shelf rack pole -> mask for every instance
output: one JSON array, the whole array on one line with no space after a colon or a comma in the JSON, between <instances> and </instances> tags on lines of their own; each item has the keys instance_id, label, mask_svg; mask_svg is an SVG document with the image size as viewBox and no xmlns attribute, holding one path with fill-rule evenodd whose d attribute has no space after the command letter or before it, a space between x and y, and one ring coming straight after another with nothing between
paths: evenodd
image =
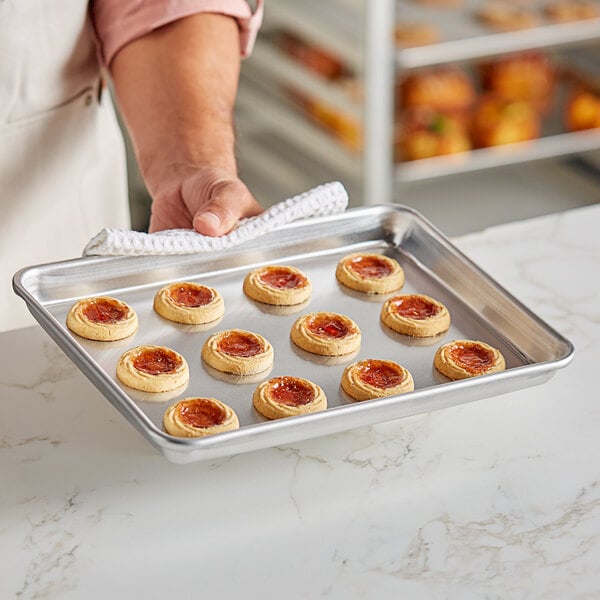
<instances>
[{"instance_id":1,"label":"shelf rack pole","mask_svg":"<svg viewBox=\"0 0 600 600\"><path fill-rule=\"evenodd\" d=\"M364 0L364 50L365 54L364 69L364 79L365 93L363 122L364 126L363 199L363 204L375 204L392 202L394 170L393 153L395 60L394 27L396 15L396 0Z\"/></svg>"}]
</instances>

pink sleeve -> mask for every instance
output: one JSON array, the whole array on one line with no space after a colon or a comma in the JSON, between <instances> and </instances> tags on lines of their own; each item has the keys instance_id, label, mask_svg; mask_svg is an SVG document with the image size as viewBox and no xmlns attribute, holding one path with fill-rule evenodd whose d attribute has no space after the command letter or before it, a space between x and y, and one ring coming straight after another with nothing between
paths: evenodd
<instances>
[{"instance_id":1,"label":"pink sleeve","mask_svg":"<svg viewBox=\"0 0 600 600\"><path fill-rule=\"evenodd\" d=\"M91 3L91 16L98 41L101 60L105 66L110 64L116 53L125 45L157 28L184 17L203 12L208 12L228 15L237 19L240 30L241 54L244 58L250 54L259 28L262 22L263 0L256 0L256 9L254 14L246 0L96 0Z\"/></svg>"}]
</instances>

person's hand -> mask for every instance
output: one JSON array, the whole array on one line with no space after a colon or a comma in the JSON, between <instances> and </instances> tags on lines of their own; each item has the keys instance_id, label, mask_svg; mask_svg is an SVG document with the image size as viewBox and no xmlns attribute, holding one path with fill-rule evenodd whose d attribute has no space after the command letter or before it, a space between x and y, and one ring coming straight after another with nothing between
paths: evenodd
<instances>
[{"instance_id":1,"label":"person's hand","mask_svg":"<svg viewBox=\"0 0 600 600\"><path fill-rule=\"evenodd\" d=\"M177 168L167 181L163 180L155 190L150 190L153 200L149 231L153 232L175 228L194 229L203 235L218 236L226 234L234 228L239 219L259 215L263 210L246 186L240 179L226 171L210 167L202 168L187 168L181 173Z\"/></svg>"}]
</instances>

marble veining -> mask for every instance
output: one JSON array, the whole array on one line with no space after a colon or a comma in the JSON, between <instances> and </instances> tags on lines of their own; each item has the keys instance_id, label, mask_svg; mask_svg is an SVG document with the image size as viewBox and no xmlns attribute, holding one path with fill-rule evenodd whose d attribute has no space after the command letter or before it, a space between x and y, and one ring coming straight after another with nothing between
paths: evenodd
<instances>
[{"instance_id":1,"label":"marble veining","mask_svg":"<svg viewBox=\"0 0 600 600\"><path fill-rule=\"evenodd\" d=\"M76 572L78 543L68 524L69 518L77 513L81 505L78 500L79 490L75 489L65 497L62 505L41 514L27 514L29 530L23 541L23 546L31 550L32 554L26 568L21 588L17 590L16 597L21 598L42 598L68 591L76 588Z\"/></svg>"}]
</instances>

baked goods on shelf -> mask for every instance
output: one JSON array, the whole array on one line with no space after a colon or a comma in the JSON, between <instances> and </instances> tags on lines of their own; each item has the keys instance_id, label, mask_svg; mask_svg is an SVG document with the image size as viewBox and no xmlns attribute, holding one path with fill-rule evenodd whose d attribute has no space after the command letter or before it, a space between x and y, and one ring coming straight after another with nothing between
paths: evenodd
<instances>
[{"instance_id":1,"label":"baked goods on shelf","mask_svg":"<svg viewBox=\"0 0 600 600\"><path fill-rule=\"evenodd\" d=\"M553 22L560 23L597 18L600 17L600 7L597 2L590 0L556 0L548 3L544 8L546 16Z\"/></svg>"},{"instance_id":2,"label":"baked goods on shelf","mask_svg":"<svg viewBox=\"0 0 600 600\"><path fill-rule=\"evenodd\" d=\"M354 353L360 348L361 340L361 333L357 324L347 316L331 312L315 312L304 315L296 320L291 330L291 340L300 348L311 353L323 356L340 356Z\"/></svg>"},{"instance_id":3,"label":"baked goods on shelf","mask_svg":"<svg viewBox=\"0 0 600 600\"><path fill-rule=\"evenodd\" d=\"M347 148L353 151L358 151L362 149L363 134L361 120L329 102L296 90L288 90L288 97L296 104L317 124L329 132ZM340 80L337 84L341 90L351 89L350 85L346 85L346 81L350 82L350 80Z\"/></svg>"},{"instance_id":4,"label":"baked goods on shelf","mask_svg":"<svg viewBox=\"0 0 600 600\"><path fill-rule=\"evenodd\" d=\"M541 120L539 114L530 103L518 100L508 100L489 94L482 97L474 113L472 127L474 147L490 147L531 140L539 137L541 129Z\"/></svg>"},{"instance_id":5,"label":"baked goods on shelf","mask_svg":"<svg viewBox=\"0 0 600 600\"><path fill-rule=\"evenodd\" d=\"M107 296L100 296L80 300L71 307L67 315L66 324L71 331L86 339L101 341L114 341L123 339L130 336L138 330L138 320L136 312L123 301Z\"/></svg>"},{"instance_id":6,"label":"baked goods on shelf","mask_svg":"<svg viewBox=\"0 0 600 600\"><path fill-rule=\"evenodd\" d=\"M437 370L449 378L455 380L462 379L494 373L505 369L505 359L499 350L481 341L467 340L456 340L439 347L434 356L434 365Z\"/></svg>"},{"instance_id":7,"label":"baked goods on shelf","mask_svg":"<svg viewBox=\"0 0 600 600\"><path fill-rule=\"evenodd\" d=\"M324 392L320 387L307 379L290 376L280 376L261 383L256 389L253 395L253 404L257 411L269 419L276 419L321 411L327 409L327 400Z\"/></svg>"},{"instance_id":8,"label":"baked goods on shelf","mask_svg":"<svg viewBox=\"0 0 600 600\"><path fill-rule=\"evenodd\" d=\"M440 38L439 29L432 24L420 22L397 22L394 33L396 46L403 48L423 46L437 42Z\"/></svg>"},{"instance_id":9,"label":"baked goods on shelf","mask_svg":"<svg viewBox=\"0 0 600 600\"><path fill-rule=\"evenodd\" d=\"M464 0L413 0L416 4L421 5L425 7L438 8L451 9L455 9L460 7L464 5Z\"/></svg>"},{"instance_id":10,"label":"baked goods on shelf","mask_svg":"<svg viewBox=\"0 0 600 600\"><path fill-rule=\"evenodd\" d=\"M165 412L163 418L163 425L167 433L175 436L189 438L203 437L237 429L239 428L239 420L235 412L228 406L215 398L197 397L183 399L170 406Z\"/></svg>"},{"instance_id":11,"label":"baked goods on shelf","mask_svg":"<svg viewBox=\"0 0 600 600\"><path fill-rule=\"evenodd\" d=\"M538 25L540 21L539 17L535 10L528 6L525 6L504 0L491 0L482 5L476 12L476 16L479 21L485 25L497 31L512 31L526 29L534 27Z\"/></svg>"},{"instance_id":12,"label":"baked goods on shelf","mask_svg":"<svg viewBox=\"0 0 600 600\"><path fill-rule=\"evenodd\" d=\"M398 87L398 105L401 110L397 114L394 147L396 160L416 160L465 152L471 149L471 145L468 127L470 118L470 112L476 99L476 92L472 81L466 71L456 66L444 66L431 68L411 73L402 80Z\"/></svg>"},{"instance_id":13,"label":"baked goods on shelf","mask_svg":"<svg viewBox=\"0 0 600 600\"><path fill-rule=\"evenodd\" d=\"M471 142L466 120L451 114L444 114L426 109L408 111L403 116L397 128L395 144L395 155L397 161L403 160L408 161L430 158L439 156L459 154L471 150Z\"/></svg>"},{"instance_id":14,"label":"baked goods on shelf","mask_svg":"<svg viewBox=\"0 0 600 600\"><path fill-rule=\"evenodd\" d=\"M530 102L538 111L547 109L552 98L556 79L556 70L554 64L547 54L537 51L530 51L511 55L494 60L482 63L479 68L481 83L483 89L503 99Z\"/></svg>"},{"instance_id":15,"label":"baked goods on shelf","mask_svg":"<svg viewBox=\"0 0 600 600\"><path fill-rule=\"evenodd\" d=\"M587 78L575 68L569 68L556 59L548 51L526 50L483 61L459 71L456 81L463 81L463 85L441 86L446 68L433 68L412 74L402 83L398 85L400 109L396 114L394 138L395 162L418 160L447 155L456 155L451 160L456 163L469 160L470 150L507 145L534 140L544 135L555 136L568 132L598 127L595 116L597 91ZM562 114L565 127L557 131ZM573 86L575 91L568 95L568 86ZM473 92L468 94L469 84ZM476 100L469 103L469 97Z\"/></svg>"},{"instance_id":16,"label":"baked goods on shelf","mask_svg":"<svg viewBox=\"0 0 600 600\"><path fill-rule=\"evenodd\" d=\"M573 132L600 127L600 94L581 87L571 92L565 106L565 126L567 130Z\"/></svg>"},{"instance_id":17,"label":"baked goods on shelf","mask_svg":"<svg viewBox=\"0 0 600 600\"><path fill-rule=\"evenodd\" d=\"M401 394L414 390L414 382L411 373L402 366L390 360L366 359L346 367L341 377L341 386L346 393L353 398L360 401Z\"/></svg>"},{"instance_id":18,"label":"baked goods on shelf","mask_svg":"<svg viewBox=\"0 0 600 600\"><path fill-rule=\"evenodd\" d=\"M281 306L290 306L304 303L310 298L312 286L310 281L304 273L295 267L282 265L270 265L258 268L250 272L244 279L243 289L248 298L267 304Z\"/></svg>"},{"instance_id":19,"label":"baked goods on shelf","mask_svg":"<svg viewBox=\"0 0 600 600\"><path fill-rule=\"evenodd\" d=\"M465 71L455 66L437 67L411 73L402 80L399 87L399 105L404 109L429 109L444 114L461 114L470 109L476 98L475 90L471 80Z\"/></svg>"},{"instance_id":20,"label":"baked goods on shelf","mask_svg":"<svg viewBox=\"0 0 600 600\"><path fill-rule=\"evenodd\" d=\"M345 286L357 291L375 294L382 294L398 290L404 285L405 278L403 269L395 259L378 253L358 252L346 256L339 261L336 270L336 276L339 282Z\"/></svg>"},{"instance_id":21,"label":"baked goods on shelf","mask_svg":"<svg viewBox=\"0 0 600 600\"><path fill-rule=\"evenodd\" d=\"M224 313L224 302L220 293L215 289L192 282L180 282L166 285L157 292L154 299L154 308L158 314L171 321L187 324L203 324L212 322L221 318Z\"/></svg>"},{"instance_id":22,"label":"baked goods on shelf","mask_svg":"<svg viewBox=\"0 0 600 600\"><path fill-rule=\"evenodd\" d=\"M276 31L273 36L274 42L288 57L336 87L340 93L346 94L349 100L358 104L362 98L362 87L354 72L341 57L329 49L315 44L289 31ZM282 88L287 97L306 113L311 119L334 136L347 148L353 151L359 151L362 147L362 125L359 117L349 111L342 110L332 102L307 92L299 86L287 85Z\"/></svg>"},{"instance_id":23,"label":"baked goods on shelf","mask_svg":"<svg viewBox=\"0 0 600 600\"><path fill-rule=\"evenodd\" d=\"M184 357L172 349L164 346L148 345L141 345L126 352L121 356L117 364L116 375L123 384L140 391L155 393L173 391L187 384L189 380L189 367Z\"/></svg>"},{"instance_id":24,"label":"baked goods on shelf","mask_svg":"<svg viewBox=\"0 0 600 600\"><path fill-rule=\"evenodd\" d=\"M381 312L381 320L387 327L399 333L415 337L432 337L448 330L451 323L450 313L444 304L428 296L421 294L397 295L389 299L383 304Z\"/></svg>"},{"instance_id":25,"label":"baked goods on shelf","mask_svg":"<svg viewBox=\"0 0 600 600\"><path fill-rule=\"evenodd\" d=\"M329 50L309 42L289 31L280 31L275 34L275 42L282 50L286 54L294 60L300 63L306 68L329 80L335 80L345 75L347 75L348 71L343 60L334 53Z\"/></svg>"},{"instance_id":26,"label":"baked goods on shelf","mask_svg":"<svg viewBox=\"0 0 600 600\"><path fill-rule=\"evenodd\" d=\"M261 335L249 331L238 329L228 329L214 334L209 337L203 346L201 353L203 360L211 367L218 371L240 375L251 375L264 372L271 367L274 359L274 353L272 345Z\"/></svg>"}]
</instances>

